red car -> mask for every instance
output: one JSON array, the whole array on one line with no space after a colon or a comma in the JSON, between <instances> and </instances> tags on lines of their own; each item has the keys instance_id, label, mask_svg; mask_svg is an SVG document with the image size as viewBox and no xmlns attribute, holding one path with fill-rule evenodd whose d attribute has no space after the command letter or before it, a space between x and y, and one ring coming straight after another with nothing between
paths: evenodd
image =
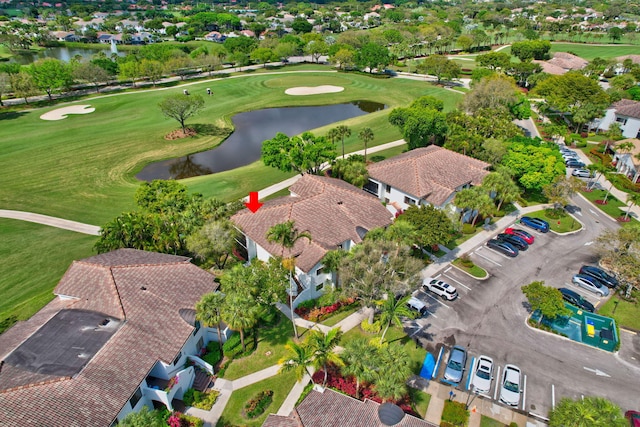
<instances>
[{"instance_id":1,"label":"red car","mask_svg":"<svg viewBox=\"0 0 640 427\"><path fill-rule=\"evenodd\" d=\"M640 427L640 411L637 411L629 410L625 412L625 417L629 420L630 424L631 427Z\"/></svg>"},{"instance_id":2,"label":"red car","mask_svg":"<svg viewBox=\"0 0 640 427\"><path fill-rule=\"evenodd\" d=\"M527 244L533 244L535 239L535 237L526 231L521 229L513 228L506 228L504 232L504 233L514 235L519 237L526 241Z\"/></svg>"}]
</instances>

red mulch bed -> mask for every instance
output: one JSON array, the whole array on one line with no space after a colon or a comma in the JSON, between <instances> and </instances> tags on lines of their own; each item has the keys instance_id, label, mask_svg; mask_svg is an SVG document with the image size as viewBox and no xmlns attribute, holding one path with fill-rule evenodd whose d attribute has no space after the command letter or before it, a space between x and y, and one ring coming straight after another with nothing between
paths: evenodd
<instances>
[{"instance_id":1,"label":"red mulch bed","mask_svg":"<svg viewBox=\"0 0 640 427\"><path fill-rule=\"evenodd\" d=\"M165 140L175 140L194 136L198 133L193 129L189 128L188 127L184 133L182 130L183 129L179 129L171 132L164 137Z\"/></svg>"},{"instance_id":2,"label":"red mulch bed","mask_svg":"<svg viewBox=\"0 0 640 427\"><path fill-rule=\"evenodd\" d=\"M608 201L602 200L595 200L595 203L601 205L607 205L608 203Z\"/></svg>"},{"instance_id":3,"label":"red mulch bed","mask_svg":"<svg viewBox=\"0 0 640 427\"><path fill-rule=\"evenodd\" d=\"M629 217L625 218L623 215L622 217L618 217L617 220L618 222L622 222L627 223L625 222L630 222L631 218Z\"/></svg>"}]
</instances>

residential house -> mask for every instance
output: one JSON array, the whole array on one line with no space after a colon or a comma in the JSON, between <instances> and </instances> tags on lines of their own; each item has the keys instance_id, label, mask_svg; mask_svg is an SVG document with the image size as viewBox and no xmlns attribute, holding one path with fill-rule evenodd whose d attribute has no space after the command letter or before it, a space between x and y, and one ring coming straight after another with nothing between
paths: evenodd
<instances>
[{"instance_id":1,"label":"residential house","mask_svg":"<svg viewBox=\"0 0 640 427\"><path fill-rule=\"evenodd\" d=\"M607 131L612 123L617 122L620 126L623 136L627 138L640 138L640 102L626 99L623 99L611 105L607 110L604 117L593 122L590 126L600 131Z\"/></svg>"},{"instance_id":2,"label":"residential house","mask_svg":"<svg viewBox=\"0 0 640 427\"><path fill-rule=\"evenodd\" d=\"M424 148L418 148L374 164L368 166L369 180L364 189L385 202L389 210L397 215L412 205L431 205L441 209L452 202L457 192L472 185L480 185L484 177L489 173L486 169L491 165L487 163L437 146L432 145Z\"/></svg>"},{"instance_id":3,"label":"residential house","mask_svg":"<svg viewBox=\"0 0 640 427\"><path fill-rule=\"evenodd\" d=\"M634 138L624 139L626 140L617 141L612 149L615 153L613 157L612 164L615 165L617 171L628 177L632 182L637 183L640 181L640 139ZM634 147L629 150L620 150L620 145L625 143L631 143Z\"/></svg>"},{"instance_id":4,"label":"residential house","mask_svg":"<svg viewBox=\"0 0 640 427\"><path fill-rule=\"evenodd\" d=\"M81 40L82 39L73 32L60 31L56 31L50 33L53 38L58 41L65 42L77 42Z\"/></svg>"},{"instance_id":5,"label":"residential house","mask_svg":"<svg viewBox=\"0 0 640 427\"><path fill-rule=\"evenodd\" d=\"M214 42L223 43L226 38L224 35L217 31L214 31L207 33L204 37L205 40Z\"/></svg>"},{"instance_id":6,"label":"residential house","mask_svg":"<svg viewBox=\"0 0 640 427\"><path fill-rule=\"evenodd\" d=\"M315 387L288 416L270 414L261 427L325 427L332 426L367 427L384 427L392 425L398 427L436 427L435 425L413 416L404 413L396 406L388 403L383 405L368 399L362 401L326 388Z\"/></svg>"},{"instance_id":7,"label":"residential house","mask_svg":"<svg viewBox=\"0 0 640 427\"><path fill-rule=\"evenodd\" d=\"M112 41L118 44L122 44L123 43L122 38L122 34L114 34L116 35L105 33L98 33L97 39L99 43L110 44L112 43Z\"/></svg>"},{"instance_id":8,"label":"residential house","mask_svg":"<svg viewBox=\"0 0 640 427\"><path fill-rule=\"evenodd\" d=\"M556 75L561 75L573 70L582 70L589 62L575 55L564 52L555 52L552 58L545 61L535 60L531 62L540 64L544 72Z\"/></svg>"},{"instance_id":9,"label":"residential house","mask_svg":"<svg viewBox=\"0 0 640 427\"><path fill-rule=\"evenodd\" d=\"M171 410L180 405L183 394L191 387L197 376L204 375L207 385L214 368L198 357L200 351L209 341L218 339L215 328L202 328L195 321L194 306L202 295L217 290L213 275L192 264L186 257L128 249L114 251L73 262L54 290L55 298L27 321L18 323L0 336L0 424L8 426L31 425L56 427L113 425L131 412L143 407L165 406Z\"/></svg>"},{"instance_id":10,"label":"residential house","mask_svg":"<svg viewBox=\"0 0 640 427\"><path fill-rule=\"evenodd\" d=\"M306 174L290 187L290 195L267 201L258 211L254 213L246 209L234 215L231 219L244 235L241 243L246 249L248 259L258 258L265 261L274 256L293 256L296 260L296 280L297 289L291 289L291 295L295 297L294 306L305 300L315 298L323 293L325 284L331 283L331 273L324 271L322 260L327 251L338 249L350 250L353 245L360 243L370 229L391 225L392 217L380 202L369 194L341 180ZM311 240L303 238L297 241L290 255L279 244L267 241L267 233L272 226L292 220L299 232L308 232L311 236Z\"/></svg>"}]
</instances>

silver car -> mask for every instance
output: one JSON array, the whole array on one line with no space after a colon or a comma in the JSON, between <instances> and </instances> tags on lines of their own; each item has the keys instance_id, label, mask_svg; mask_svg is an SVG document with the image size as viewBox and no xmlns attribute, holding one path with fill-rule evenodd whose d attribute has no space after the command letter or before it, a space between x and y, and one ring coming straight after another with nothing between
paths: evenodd
<instances>
[{"instance_id":1,"label":"silver car","mask_svg":"<svg viewBox=\"0 0 640 427\"><path fill-rule=\"evenodd\" d=\"M462 379L463 373L466 365L467 353L463 347L459 346L454 346L451 351L449 357L445 370L444 375L444 379L452 383L459 383Z\"/></svg>"},{"instance_id":2,"label":"silver car","mask_svg":"<svg viewBox=\"0 0 640 427\"><path fill-rule=\"evenodd\" d=\"M487 356L482 355L478 359L477 363L471 382L474 391L480 393L489 393L493 377L493 360Z\"/></svg>"},{"instance_id":3,"label":"silver car","mask_svg":"<svg viewBox=\"0 0 640 427\"><path fill-rule=\"evenodd\" d=\"M584 178L590 178L592 175L590 171L586 169L575 169L572 171L572 175L577 177Z\"/></svg>"},{"instance_id":4,"label":"silver car","mask_svg":"<svg viewBox=\"0 0 640 427\"><path fill-rule=\"evenodd\" d=\"M521 379L521 370L515 365L508 364L505 366L500 385L500 401L510 406L518 407L520 401L520 396L522 392Z\"/></svg>"},{"instance_id":5,"label":"silver car","mask_svg":"<svg viewBox=\"0 0 640 427\"><path fill-rule=\"evenodd\" d=\"M598 280L592 277L585 275L581 274L577 274L573 276L572 282L578 286L588 290L601 296L601 297L610 295L609 289L602 283Z\"/></svg>"}]
</instances>

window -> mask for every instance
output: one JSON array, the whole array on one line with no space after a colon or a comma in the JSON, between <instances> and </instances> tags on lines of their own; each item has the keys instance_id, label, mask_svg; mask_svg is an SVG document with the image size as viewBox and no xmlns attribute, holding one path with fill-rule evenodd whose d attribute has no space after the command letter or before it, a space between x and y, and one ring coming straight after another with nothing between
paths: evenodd
<instances>
[{"instance_id":1,"label":"window","mask_svg":"<svg viewBox=\"0 0 640 427\"><path fill-rule=\"evenodd\" d=\"M390 185L386 185L386 192L389 193L391 192L391 187Z\"/></svg>"},{"instance_id":2,"label":"window","mask_svg":"<svg viewBox=\"0 0 640 427\"><path fill-rule=\"evenodd\" d=\"M640 130L639 130L636 136L637 139L640 139Z\"/></svg>"},{"instance_id":3,"label":"window","mask_svg":"<svg viewBox=\"0 0 640 427\"><path fill-rule=\"evenodd\" d=\"M411 205L415 205L416 203L417 202L413 199L407 196L405 196L404 201L404 203Z\"/></svg>"},{"instance_id":4,"label":"window","mask_svg":"<svg viewBox=\"0 0 640 427\"><path fill-rule=\"evenodd\" d=\"M173 364L174 366L177 365L180 360L182 356L182 352L179 352L175 359L174 358Z\"/></svg>"},{"instance_id":5,"label":"window","mask_svg":"<svg viewBox=\"0 0 640 427\"><path fill-rule=\"evenodd\" d=\"M323 274L324 272L323 270L324 266L319 266L317 270L316 271L316 275L319 276Z\"/></svg>"},{"instance_id":6,"label":"window","mask_svg":"<svg viewBox=\"0 0 640 427\"><path fill-rule=\"evenodd\" d=\"M389 198L385 198L384 201L387 205L388 204L390 203L390 199Z\"/></svg>"},{"instance_id":7,"label":"window","mask_svg":"<svg viewBox=\"0 0 640 427\"><path fill-rule=\"evenodd\" d=\"M318 292L322 290L324 286L324 283L318 283L320 284L316 284L315 290L317 291L315 292Z\"/></svg>"},{"instance_id":8,"label":"window","mask_svg":"<svg viewBox=\"0 0 640 427\"><path fill-rule=\"evenodd\" d=\"M626 125L627 121L627 119L626 118L618 117L616 118L616 122L617 122L623 125Z\"/></svg>"},{"instance_id":9,"label":"window","mask_svg":"<svg viewBox=\"0 0 640 427\"><path fill-rule=\"evenodd\" d=\"M130 404L132 409L135 408L135 407L140 400L142 396L142 393L140 388L139 386L129 401Z\"/></svg>"}]
</instances>

